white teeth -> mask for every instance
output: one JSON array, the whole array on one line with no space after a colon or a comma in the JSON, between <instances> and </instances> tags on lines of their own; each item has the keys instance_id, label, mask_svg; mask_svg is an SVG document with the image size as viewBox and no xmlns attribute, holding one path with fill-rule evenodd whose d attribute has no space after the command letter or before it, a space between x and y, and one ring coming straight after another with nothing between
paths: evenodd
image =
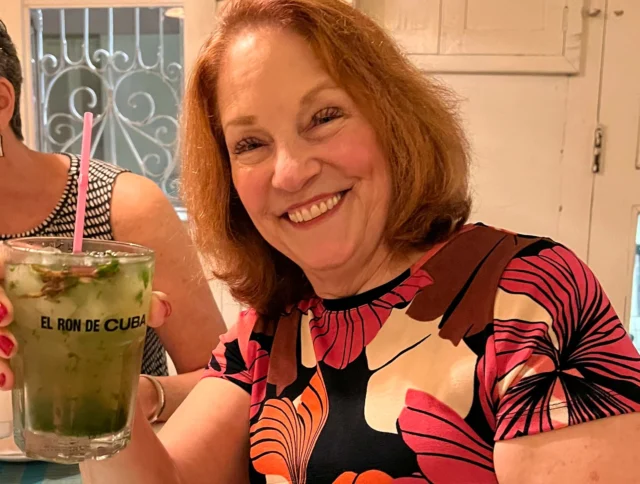
<instances>
[{"instance_id":1,"label":"white teeth","mask_svg":"<svg viewBox=\"0 0 640 484\"><path fill-rule=\"evenodd\" d=\"M307 208L288 213L288 216L291 221L295 223L299 223L305 221L309 221L327 212L335 207L342 197L342 195L338 194L318 204L314 204Z\"/></svg>"},{"instance_id":2,"label":"white teeth","mask_svg":"<svg viewBox=\"0 0 640 484\"><path fill-rule=\"evenodd\" d=\"M312 218L314 218L318 217L322 213L317 205L313 205L310 209L310 213Z\"/></svg>"}]
</instances>

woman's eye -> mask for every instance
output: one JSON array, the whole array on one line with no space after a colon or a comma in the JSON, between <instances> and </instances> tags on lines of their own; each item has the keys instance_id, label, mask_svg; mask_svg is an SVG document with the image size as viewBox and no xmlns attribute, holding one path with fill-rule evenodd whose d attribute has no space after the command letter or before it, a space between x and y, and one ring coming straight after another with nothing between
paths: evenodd
<instances>
[{"instance_id":1,"label":"woman's eye","mask_svg":"<svg viewBox=\"0 0 640 484\"><path fill-rule=\"evenodd\" d=\"M326 124L334 120L343 116L343 112L339 108L333 107L323 109L315 114L312 118L312 127L321 125Z\"/></svg>"},{"instance_id":2,"label":"woman's eye","mask_svg":"<svg viewBox=\"0 0 640 484\"><path fill-rule=\"evenodd\" d=\"M237 143L234 148L234 154L237 155L260 148L263 144L259 140L255 138L245 138Z\"/></svg>"}]
</instances>

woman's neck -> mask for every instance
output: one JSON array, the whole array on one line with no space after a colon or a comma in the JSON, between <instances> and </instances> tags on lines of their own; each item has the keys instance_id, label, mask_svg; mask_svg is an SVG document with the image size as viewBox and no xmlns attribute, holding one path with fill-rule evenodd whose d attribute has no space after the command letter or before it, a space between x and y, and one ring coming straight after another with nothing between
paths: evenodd
<instances>
[{"instance_id":1,"label":"woman's neck","mask_svg":"<svg viewBox=\"0 0 640 484\"><path fill-rule=\"evenodd\" d=\"M14 186L23 179L32 179L35 181L40 178L46 178L47 174L43 169L43 158L50 156L30 149L13 135L3 134L3 147L4 155L0 160L0 169L3 175L0 179L0 194L3 187Z\"/></svg>"},{"instance_id":2,"label":"woman's neck","mask_svg":"<svg viewBox=\"0 0 640 484\"><path fill-rule=\"evenodd\" d=\"M57 155L40 153L32 150L14 137L5 135L3 141L4 156L0 158L0 234L12 234L24 232L36 227L54 210L64 191L68 176L68 165Z\"/></svg>"},{"instance_id":3,"label":"woman's neck","mask_svg":"<svg viewBox=\"0 0 640 484\"><path fill-rule=\"evenodd\" d=\"M394 279L408 269L422 257L424 251L412 251L401 254L394 253L385 247L379 246L365 264L357 264L357 258L352 258L353 262L339 268L328 271L306 273L316 295L324 299L336 299L351 296L362 293L382 285Z\"/></svg>"}]
</instances>

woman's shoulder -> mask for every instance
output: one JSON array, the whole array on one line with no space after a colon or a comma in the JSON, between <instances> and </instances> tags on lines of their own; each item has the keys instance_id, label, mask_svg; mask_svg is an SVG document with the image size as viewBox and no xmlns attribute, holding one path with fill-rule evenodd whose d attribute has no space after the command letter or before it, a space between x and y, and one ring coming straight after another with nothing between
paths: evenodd
<instances>
[{"instance_id":1,"label":"woman's shoulder","mask_svg":"<svg viewBox=\"0 0 640 484\"><path fill-rule=\"evenodd\" d=\"M103 196L110 195L111 207L111 219L115 233L119 235L119 239L130 241L144 245L154 244L160 241L165 242L175 236L175 232L184 230L173 206L162 190L154 181L136 174L120 171L109 164L96 164L94 171L95 176L114 179L110 186L94 180L94 189L103 191Z\"/></svg>"},{"instance_id":2,"label":"woman's shoulder","mask_svg":"<svg viewBox=\"0 0 640 484\"><path fill-rule=\"evenodd\" d=\"M432 265L444 266L449 265L466 268L472 270L480 266L484 267L486 272L490 267L493 274L502 272L512 260L553 247L565 247L547 236L524 234L479 223L466 225L448 240L435 248L425 256L425 260Z\"/></svg>"},{"instance_id":3,"label":"woman's shoulder","mask_svg":"<svg viewBox=\"0 0 640 484\"><path fill-rule=\"evenodd\" d=\"M299 321L299 315L295 309L298 306L293 306L290 311L274 318L260 313L253 308L249 308L241 310L234 324L230 325L226 333L220 337L220 343L224 346L231 344L241 353L245 361L251 360L250 354L252 347L258 345L261 349L270 353L273 342L278 328L283 325L291 330Z\"/></svg>"},{"instance_id":4,"label":"woman's shoulder","mask_svg":"<svg viewBox=\"0 0 640 484\"><path fill-rule=\"evenodd\" d=\"M102 160L92 159L89 166L89 181L102 181L110 183L114 183L118 176L123 173L131 173L123 167ZM130 174L139 178L143 178L141 176Z\"/></svg>"},{"instance_id":5,"label":"woman's shoulder","mask_svg":"<svg viewBox=\"0 0 640 484\"><path fill-rule=\"evenodd\" d=\"M575 252L561 243L547 236L525 234L477 223L466 227L460 232L464 234L457 249L484 253L485 261L489 263L499 261L503 267L500 268L501 278L507 277L510 270L525 265L536 266L550 264L556 267L563 266L572 273L590 271L586 265ZM545 274L550 277L554 274Z\"/></svg>"},{"instance_id":6,"label":"woman's shoulder","mask_svg":"<svg viewBox=\"0 0 640 484\"><path fill-rule=\"evenodd\" d=\"M253 308L247 308L240 311L235 323L229 329L227 338L231 335L246 344L253 336L258 334L272 337L278 324L282 319L288 316L283 314L280 318L271 318L258 312Z\"/></svg>"},{"instance_id":7,"label":"woman's shoulder","mask_svg":"<svg viewBox=\"0 0 640 484\"><path fill-rule=\"evenodd\" d=\"M107 179L111 180L121 173L128 172L129 170L113 163L94 158L91 158L89 165L89 180L102 180ZM79 174L80 166L80 156L73 153L63 152L58 154L63 156L65 160L68 158L69 172L77 176Z\"/></svg>"},{"instance_id":8,"label":"woman's shoulder","mask_svg":"<svg viewBox=\"0 0 640 484\"><path fill-rule=\"evenodd\" d=\"M91 159L89 164L88 193L89 200L98 198L97 202L108 202L112 197L116 182L120 174L124 173L128 173L128 170L115 164L97 159ZM70 181L76 182L80 173L80 156L76 154L63 152L58 154L63 156L65 160L69 165L68 171ZM137 178L143 179L145 178L130 174Z\"/></svg>"},{"instance_id":9,"label":"woman's shoulder","mask_svg":"<svg viewBox=\"0 0 640 484\"><path fill-rule=\"evenodd\" d=\"M455 308L455 316L449 316L448 329L459 335L476 331L469 328L470 321L491 321L494 316L496 298L508 291L530 291L532 287L527 287L527 281L522 279L523 274L531 278L530 273L535 272L536 283L543 286L547 280L559 280L557 270L563 273L562 284L569 285L573 274L587 273L588 269L575 254L560 244L546 237L525 235L480 224L466 226L446 242L434 248L412 269L413 274L423 270L432 281L428 289L418 294L411 305L409 312L416 318L430 320ZM512 281L517 278L517 285Z\"/></svg>"},{"instance_id":10,"label":"woman's shoulder","mask_svg":"<svg viewBox=\"0 0 640 484\"><path fill-rule=\"evenodd\" d=\"M489 226L481 223L467 224L445 241L431 248L413 268L413 272L420 268L425 269L430 275L442 278L448 273L460 277L470 276L490 278L495 279L510 262L514 258L531 247L541 244L556 244L548 238L537 236L520 234L507 230Z\"/></svg>"}]
</instances>

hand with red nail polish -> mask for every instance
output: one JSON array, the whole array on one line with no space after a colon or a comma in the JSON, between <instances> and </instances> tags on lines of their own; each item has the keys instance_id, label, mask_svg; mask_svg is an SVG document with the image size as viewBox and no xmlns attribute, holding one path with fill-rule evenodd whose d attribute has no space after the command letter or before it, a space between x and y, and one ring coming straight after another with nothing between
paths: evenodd
<instances>
[{"instance_id":1,"label":"hand with red nail polish","mask_svg":"<svg viewBox=\"0 0 640 484\"><path fill-rule=\"evenodd\" d=\"M4 277L4 264L3 247L0 243L0 390L10 390L13 384L13 374L8 361L16 352L16 342L15 338L10 332L8 327L12 320L13 316L13 309L3 289Z\"/></svg>"},{"instance_id":2,"label":"hand with red nail polish","mask_svg":"<svg viewBox=\"0 0 640 484\"><path fill-rule=\"evenodd\" d=\"M7 358L11 357L13 353L13 349L15 348L15 344L12 338L7 334L3 334L5 335L0 335L0 355L1 355Z\"/></svg>"}]
</instances>

